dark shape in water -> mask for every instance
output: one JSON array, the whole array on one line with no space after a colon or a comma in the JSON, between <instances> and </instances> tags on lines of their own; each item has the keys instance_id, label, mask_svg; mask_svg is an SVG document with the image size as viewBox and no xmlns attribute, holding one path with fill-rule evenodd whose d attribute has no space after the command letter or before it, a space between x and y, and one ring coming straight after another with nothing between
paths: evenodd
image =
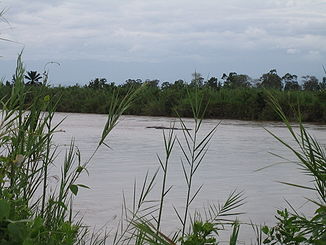
<instances>
[{"instance_id":1,"label":"dark shape in water","mask_svg":"<svg viewBox=\"0 0 326 245\"><path fill-rule=\"evenodd\" d=\"M146 128L162 129L167 129L180 130L184 130L181 128L172 127L158 126L147 126ZM185 128L185 130L188 130L186 131L191 130L193 129Z\"/></svg>"}]
</instances>

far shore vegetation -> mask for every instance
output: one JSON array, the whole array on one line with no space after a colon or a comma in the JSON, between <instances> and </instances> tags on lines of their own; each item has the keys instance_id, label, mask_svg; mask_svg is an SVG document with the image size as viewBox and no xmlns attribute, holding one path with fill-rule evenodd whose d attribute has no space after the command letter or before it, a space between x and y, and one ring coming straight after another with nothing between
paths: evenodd
<instances>
[{"instance_id":1,"label":"far shore vegetation","mask_svg":"<svg viewBox=\"0 0 326 245\"><path fill-rule=\"evenodd\" d=\"M307 75L299 79L296 75L287 73L283 76L278 75L274 68L255 80L246 75L233 72L224 75L220 78L212 77L205 80L200 73L193 73L191 82L180 80L172 82L161 82L157 80L151 80L129 79L120 85L103 78L96 78L85 85L76 84L72 86L46 86L41 82L47 73L40 74L36 71L26 72L24 78L25 87L27 94L25 104L29 105L33 99L33 94L37 94L38 89L44 91L52 97L60 97L57 107L57 112L96 113L103 114L107 113L114 94L122 98L132 89L140 88L142 84L147 84L137 96L136 102L125 111L126 115L162 116L173 117L178 115L182 117L192 117L192 112L189 108L189 99L187 94L195 88L199 88L199 93L204 96L204 101L208 106L205 117L207 118L275 121L279 120L272 107L267 103L269 91L276 97L287 116L291 120L295 120L294 109L302 112L302 121L326 123L326 76L320 82L315 76ZM15 82L15 77L10 81L3 81L0 85L0 98L8 97Z\"/></svg>"}]
</instances>

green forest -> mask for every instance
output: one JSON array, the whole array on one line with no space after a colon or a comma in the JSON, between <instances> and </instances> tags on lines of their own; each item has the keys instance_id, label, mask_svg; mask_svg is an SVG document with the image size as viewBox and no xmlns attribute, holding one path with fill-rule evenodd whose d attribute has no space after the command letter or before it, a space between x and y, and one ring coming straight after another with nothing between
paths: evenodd
<instances>
[{"instance_id":1,"label":"green forest","mask_svg":"<svg viewBox=\"0 0 326 245\"><path fill-rule=\"evenodd\" d=\"M198 73L193 73L191 82L180 80L172 82L161 82L157 80L151 80L129 79L121 84L110 83L104 78L97 78L82 86L78 84L71 86L49 86L47 82L47 73L40 74L36 71L26 72L24 77L25 87L27 94L25 104L31 104L33 94L37 94L37 90L45 89L50 96L58 99L57 111L62 112L91 113L98 113L103 114L108 112L111 101L114 96L124 97L131 90L142 87L141 91L137 96L136 101L125 113L131 115L162 116L172 117L176 116L191 117L192 112L189 106L189 98L186 94L195 89L205 97L203 103L207 105L206 118L252 120L265 120L270 121L279 120L267 101L270 93L277 98L287 116L292 120L296 120L299 112L303 121L326 123L326 76L321 83L315 76L303 76L299 84L297 76L288 73L281 77L274 69L263 75L258 79L254 80L247 75L234 73L224 74L220 79L213 77L206 80ZM8 97L15 81L15 77L10 81L0 83L0 98Z\"/></svg>"}]
</instances>

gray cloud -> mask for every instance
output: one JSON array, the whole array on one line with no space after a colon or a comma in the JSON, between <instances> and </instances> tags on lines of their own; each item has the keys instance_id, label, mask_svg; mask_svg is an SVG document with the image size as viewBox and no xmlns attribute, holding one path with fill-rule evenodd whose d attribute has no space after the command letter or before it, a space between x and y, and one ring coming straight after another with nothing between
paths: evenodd
<instances>
[{"instance_id":1,"label":"gray cloud","mask_svg":"<svg viewBox=\"0 0 326 245\"><path fill-rule=\"evenodd\" d=\"M23 46L25 56L30 60L89 60L105 62L117 62L164 63L183 62L195 66L212 63L218 64L217 59L228 61L231 67L245 56L257 55L262 62L269 64L269 60L277 60L277 57L269 57L268 55L282 55L282 59L295 56L308 62L321 62L325 60L326 46L326 16L325 11L326 5L325 1L257 0L244 1L238 0L204 0L200 2L196 1L182 0L173 1L167 0L158 0L148 1L142 0L110 1L100 0L88 1L84 0L46 1L32 0L28 2L21 0L2 1L2 5L8 7L7 18L12 29L0 32L2 36L23 43L23 45L1 43L0 48L5 60L13 60Z\"/></svg>"}]
</instances>

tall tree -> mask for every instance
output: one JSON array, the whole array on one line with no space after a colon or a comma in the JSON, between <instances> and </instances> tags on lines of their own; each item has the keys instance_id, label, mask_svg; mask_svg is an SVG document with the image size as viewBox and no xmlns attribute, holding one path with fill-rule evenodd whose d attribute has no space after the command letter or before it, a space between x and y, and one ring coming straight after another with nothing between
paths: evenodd
<instances>
[{"instance_id":1,"label":"tall tree","mask_svg":"<svg viewBox=\"0 0 326 245\"><path fill-rule=\"evenodd\" d=\"M326 77L323 77L322 82L319 83L319 84L321 90L326 90Z\"/></svg>"},{"instance_id":2,"label":"tall tree","mask_svg":"<svg viewBox=\"0 0 326 245\"><path fill-rule=\"evenodd\" d=\"M267 73L262 75L260 79L260 87L269 88L275 89L282 90L283 86L281 77L279 76L278 75L276 69L272 69Z\"/></svg>"},{"instance_id":3,"label":"tall tree","mask_svg":"<svg viewBox=\"0 0 326 245\"><path fill-rule=\"evenodd\" d=\"M250 80L251 80L249 76L244 74L238 74L235 72L230 72L228 76L224 73L222 77L225 81L224 83L224 87L229 88L243 88L250 87Z\"/></svg>"},{"instance_id":4,"label":"tall tree","mask_svg":"<svg viewBox=\"0 0 326 245\"><path fill-rule=\"evenodd\" d=\"M178 80L176 80L173 85L173 87L179 89L187 87L186 86L186 84L184 80L180 79Z\"/></svg>"},{"instance_id":5,"label":"tall tree","mask_svg":"<svg viewBox=\"0 0 326 245\"><path fill-rule=\"evenodd\" d=\"M218 89L220 84L218 81L219 80L215 77L212 77L204 83L204 86L215 89Z\"/></svg>"},{"instance_id":6,"label":"tall tree","mask_svg":"<svg viewBox=\"0 0 326 245\"><path fill-rule=\"evenodd\" d=\"M320 90L320 88L318 80L315 76L307 75L302 77L303 86L304 90L311 91L316 91Z\"/></svg>"},{"instance_id":7,"label":"tall tree","mask_svg":"<svg viewBox=\"0 0 326 245\"><path fill-rule=\"evenodd\" d=\"M161 89L164 90L165 90L171 87L173 85L166 81L161 84Z\"/></svg>"},{"instance_id":8,"label":"tall tree","mask_svg":"<svg viewBox=\"0 0 326 245\"><path fill-rule=\"evenodd\" d=\"M90 81L88 85L87 86L88 88L97 89L103 89L107 84L107 79L105 78L97 78L95 79Z\"/></svg>"},{"instance_id":9,"label":"tall tree","mask_svg":"<svg viewBox=\"0 0 326 245\"><path fill-rule=\"evenodd\" d=\"M136 88L140 87L143 83L141 79L127 79L123 85L121 86L123 87L131 88L130 87Z\"/></svg>"},{"instance_id":10,"label":"tall tree","mask_svg":"<svg viewBox=\"0 0 326 245\"><path fill-rule=\"evenodd\" d=\"M287 73L282 77L282 81L284 85L284 89L285 91L292 90L300 90L301 88L301 87L298 83L297 79L297 75L292 74L288 73Z\"/></svg>"},{"instance_id":11,"label":"tall tree","mask_svg":"<svg viewBox=\"0 0 326 245\"><path fill-rule=\"evenodd\" d=\"M146 80L145 81L146 85L147 83L147 87L154 88L158 88L158 85L160 81L157 79L152 80L148 79Z\"/></svg>"}]
</instances>

